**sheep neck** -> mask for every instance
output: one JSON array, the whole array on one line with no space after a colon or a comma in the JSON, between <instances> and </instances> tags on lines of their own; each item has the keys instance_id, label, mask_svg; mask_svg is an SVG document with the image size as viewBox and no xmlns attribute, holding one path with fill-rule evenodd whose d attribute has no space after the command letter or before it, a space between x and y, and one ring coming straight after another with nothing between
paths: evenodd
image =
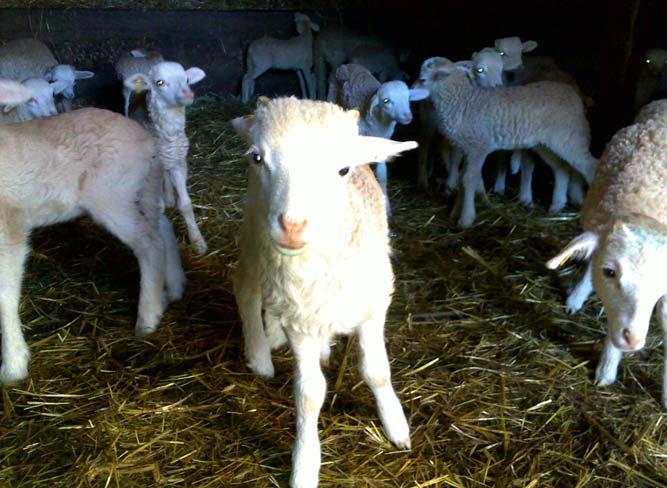
<instances>
[{"instance_id":1,"label":"sheep neck","mask_svg":"<svg viewBox=\"0 0 667 488\"><path fill-rule=\"evenodd\" d=\"M461 122L473 92L474 88L465 74L461 73L456 73L437 83L436 83L432 91L431 98L438 114L438 124L445 136L450 137L456 133L456 129L461 126Z\"/></svg>"},{"instance_id":2,"label":"sheep neck","mask_svg":"<svg viewBox=\"0 0 667 488\"><path fill-rule=\"evenodd\" d=\"M167 104L160 100L159 97L151 96L148 105L149 113L155 129L158 139L171 142L185 139L187 144L187 138L185 134L186 117L184 106L169 107Z\"/></svg>"}]
</instances>

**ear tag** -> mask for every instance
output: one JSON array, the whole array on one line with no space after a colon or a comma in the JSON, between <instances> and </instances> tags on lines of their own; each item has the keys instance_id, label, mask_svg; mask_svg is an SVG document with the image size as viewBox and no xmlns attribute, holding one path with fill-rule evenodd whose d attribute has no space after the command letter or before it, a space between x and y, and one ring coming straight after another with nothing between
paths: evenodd
<instances>
[{"instance_id":1,"label":"ear tag","mask_svg":"<svg viewBox=\"0 0 667 488\"><path fill-rule=\"evenodd\" d=\"M138 95L142 92L143 85L143 81L140 79L136 79L135 82L135 94Z\"/></svg>"}]
</instances>

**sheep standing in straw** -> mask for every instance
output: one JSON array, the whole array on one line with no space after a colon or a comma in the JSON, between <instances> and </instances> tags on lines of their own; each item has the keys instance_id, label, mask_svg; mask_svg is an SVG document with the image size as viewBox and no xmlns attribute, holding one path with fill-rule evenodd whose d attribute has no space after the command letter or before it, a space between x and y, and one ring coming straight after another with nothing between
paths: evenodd
<instances>
[{"instance_id":1,"label":"sheep standing in straw","mask_svg":"<svg viewBox=\"0 0 667 488\"><path fill-rule=\"evenodd\" d=\"M360 346L362 375L375 396L385 433L400 448L410 448L409 426L391 383L390 371L383 335L385 317L393 289L393 274L389 256L388 226L383 194L367 162L385 159L417 146L415 142L396 142L388 139L358 135L358 111L345 111L334 104L289 98L268 101L262 99L254 115L233 120L233 125L249 144L249 180L244 219L240 239L240 259L234 287L245 338L245 354L249 368L266 378L275 375L270 350L289 342L295 361L295 400L297 412L297 435L293 456L292 487L313 487L317 485L321 454L317 427L319 412L325 398L326 384L319 361L329 359L331 337L338 334L357 334Z\"/></svg>"},{"instance_id":2,"label":"sheep standing in straw","mask_svg":"<svg viewBox=\"0 0 667 488\"><path fill-rule=\"evenodd\" d=\"M650 119L643 123L633 125L618 132L607 145L584 203L582 214L584 232L570 242L560 254L546 264L553 270L575 255L589 261L584 277L568 296L568 309L577 311L594 289L600 297L606 310L608 334L596 373L597 385L607 385L614 382L623 352L638 351L644 346L651 314L657 302L657 312L665 337L666 352L663 382L663 408L667 409L667 279L667 161L667 128L662 120L654 121Z\"/></svg>"}]
</instances>

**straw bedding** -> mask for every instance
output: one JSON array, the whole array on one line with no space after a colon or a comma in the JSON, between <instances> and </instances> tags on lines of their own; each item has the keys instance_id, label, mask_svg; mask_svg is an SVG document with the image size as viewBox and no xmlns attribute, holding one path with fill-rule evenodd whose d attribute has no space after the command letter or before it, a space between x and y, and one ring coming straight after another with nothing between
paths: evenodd
<instances>
[{"instance_id":1,"label":"straw bedding","mask_svg":"<svg viewBox=\"0 0 667 488\"><path fill-rule=\"evenodd\" d=\"M319 421L323 455L321 487L534 487L667 486L667 416L659 410L662 352L658 330L654 325L645 350L624 359L617 384L597 390L591 382L605 322L596 299L576 316L567 316L562 304L564 289L575 279L575 266L557 276L547 271L542 264L579 230L577 213L550 216L541 209L527 211L507 199L492 198L481 209L475 228L458 231L448 217L448 201L439 194L424 195L410 181L391 181L394 212L396 291L387 322L386 334L394 384L413 429L411 452L396 451L383 435L372 396L357 371L358 358L355 339L339 339L326 372L329 393ZM291 447L295 432L290 352L283 350L276 353L276 379L267 382L252 375L242 360L242 335L229 281L236 257L235 231L240 221L245 178L244 147L227 121L247 110L235 100L201 99L190 113L191 159L190 191L211 252L200 259L182 241L181 250L189 281L184 299L169 308L156 335L140 340L132 336L138 286L136 261L129 251L87 220L36 231L25 281L21 313L33 354L30 380L2 389L2 421L0 425L0 487L285 486L289 476ZM172 214L182 240L185 229L177 214Z\"/></svg>"}]
</instances>

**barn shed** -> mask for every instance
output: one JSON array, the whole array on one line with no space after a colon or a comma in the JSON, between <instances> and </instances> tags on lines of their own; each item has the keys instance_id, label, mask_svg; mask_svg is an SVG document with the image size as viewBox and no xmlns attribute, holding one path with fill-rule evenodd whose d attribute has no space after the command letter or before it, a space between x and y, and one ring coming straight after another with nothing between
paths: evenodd
<instances>
[{"instance_id":1,"label":"barn shed","mask_svg":"<svg viewBox=\"0 0 667 488\"><path fill-rule=\"evenodd\" d=\"M406 83L416 82L425 59L440 55L453 61L466 60L496 39L511 36L538 42L534 55L549 56L576 80L587 100L586 115L591 131L590 151L597 158L616 131L632 123L637 111L637 89L647 75L647 50L667 48L667 3L660 0L460 2L401 1L178 0L135 2L124 0L7 0L0 3L0 74L3 44L30 37L44 42L59 62L95 73L92 78L77 80L74 111L90 106L123 113L123 85L115 66L130 50L159 51L165 59L205 71L205 79L192 86L196 100L187 107L188 187L197 223L209 247L204 254L195 253L178 209L165 210L174 225L187 281L183 297L168 306L155 333L139 338L134 335L141 273L131 250L88 217L34 230L23 281L19 313L31 355L29 377L1 387L0 487L148 487L289 486L295 431L293 356L288 347L274 351L275 378L256 376L245 363L242 327L232 285L247 181L248 147L229 122L254 111L259 97L303 96L295 71L272 69L257 78L249 104L240 100L249 44L264 36L285 39L296 36L294 13L304 13L323 30L338 26L384 42L398 53ZM479 196L475 225L464 230L449 216L456 197L443 189L447 171L435 163L428 190L417 185L417 150L390 162L389 195L393 210L389 220L395 288L384 328L394 387L411 427L411 450L394 447L383 430L371 391L363 383L356 337L336 337L325 372L328 393L318 421L322 456L320 487L667 487L667 416L661 405L664 353L659 324L652 323L644 349L624 358L613 386L595 386L595 371L606 332L604 307L594 295L577 314L567 314L564 297L583 271L575 262L556 274L543 265L582 229L577 205L549 214L553 177L546 165L537 164L534 179L535 205L527 209L518 202L520 176L508 174L506 194ZM651 91L641 103L667 96L667 51L663 63L652 72ZM396 126L395 139L421 141L419 109L410 124ZM145 98L132 96L132 116L149 125ZM493 188L493 160L484 166L485 187ZM3 214L12 211L0 189L0 238ZM0 124L0 150L10 143ZM9 292L0 270L0 295ZM0 152L0 167L12 162Z\"/></svg>"}]
</instances>

